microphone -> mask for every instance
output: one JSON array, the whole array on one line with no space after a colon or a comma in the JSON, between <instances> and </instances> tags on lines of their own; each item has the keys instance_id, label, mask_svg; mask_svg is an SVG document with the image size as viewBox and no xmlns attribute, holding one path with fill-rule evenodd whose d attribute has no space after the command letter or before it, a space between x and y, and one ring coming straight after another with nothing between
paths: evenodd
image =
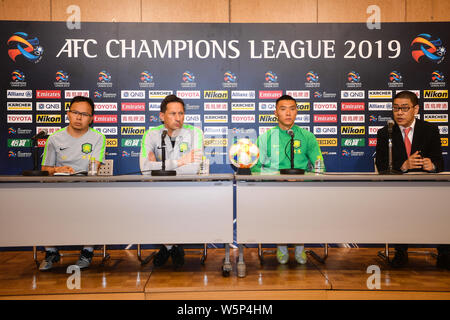
<instances>
[{"instance_id":1,"label":"microphone","mask_svg":"<svg viewBox=\"0 0 450 320\"><path fill-rule=\"evenodd\" d=\"M390 119L390 120L387 121L388 128L388 132L389 136L392 136L393 127L395 123L394 122L394 121Z\"/></svg>"},{"instance_id":2,"label":"microphone","mask_svg":"<svg viewBox=\"0 0 450 320\"><path fill-rule=\"evenodd\" d=\"M291 168L287 169L280 169L280 174L294 175L303 174L304 174L304 170L302 169L300 169L294 168L294 131L291 129L290 129L286 131L287 133L290 137L290 160Z\"/></svg>"},{"instance_id":3,"label":"microphone","mask_svg":"<svg viewBox=\"0 0 450 320\"><path fill-rule=\"evenodd\" d=\"M166 156L166 149L165 138L168 133L168 129L164 128L161 134L161 150L162 166L161 170L152 170L151 173L152 176L175 176L177 171L173 170L166 170L166 164L165 166Z\"/></svg>"},{"instance_id":4,"label":"microphone","mask_svg":"<svg viewBox=\"0 0 450 320\"><path fill-rule=\"evenodd\" d=\"M294 137L294 133L292 129L289 129L287 132L292 139Z\"/></svg>"},{"instance_id":5,"label":"microphone","mask_svg":"<svg viewBox=\"0 0 450 320\"><path fill-rule=\"evenodd\" d=\"M30 139L34 140L37 140L42 139L48 137L47 132L43 130L41 131Z\"/></svg>"},{"instance_id":6,"label":"microphone","mask_svg":"<svg viewBox=\"0 0 450 320\"><path fill-rule=\"evenodd\" d=\"M166 129L165 128L162 132L162 136L161 137L162 141L163 141L168 133L168 130Z\"/></svg>"},{"instance_id":7,"label":"microphone","mask_svg":"<svg viewBox=\"0 0 450 320\"><path fill-rule=\"evenodd\" d=\"M391 175L396 174L400 174L400 172L394 169L393 166L393 149L392 136L394 123L395 122L391 119L387 121L388 131L388 169L379 173L382 174Z\"/></svg>"}]
</instances>

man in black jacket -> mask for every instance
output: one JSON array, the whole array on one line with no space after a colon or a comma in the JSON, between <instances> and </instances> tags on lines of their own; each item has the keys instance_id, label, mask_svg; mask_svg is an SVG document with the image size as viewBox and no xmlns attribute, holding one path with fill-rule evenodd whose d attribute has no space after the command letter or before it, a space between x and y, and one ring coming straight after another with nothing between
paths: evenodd
<instances>
[{"instance_id":1,"label":"man in black jacket","mask_svg":"<svg viewBox=\"0 0 450 320\"><path fill-rule=\"evenodd\" d=\"M393 109L393 116L395 123L392 129L392 155L393 169L404 173L420 171L434 173L443 171L444 167L440 137L438 128L432 124L415 118L419 111L419 108L417 96L412 92L408 91L403 91L394 96ZM376 165L379 172L387 171L389 165L388 160L388 127L386 126L378 131L377 135L376 158ZM450 269L450 245L438 245L437 267ZM395 245L396 252L394 258L391 263L393 267L402 267L408 262L407 245Z\"/></svg>"}]
</instances>

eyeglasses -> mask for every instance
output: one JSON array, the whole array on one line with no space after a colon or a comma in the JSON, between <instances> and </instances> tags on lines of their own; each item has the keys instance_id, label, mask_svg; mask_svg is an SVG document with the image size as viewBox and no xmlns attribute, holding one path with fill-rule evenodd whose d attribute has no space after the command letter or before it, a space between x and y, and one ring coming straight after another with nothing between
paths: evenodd
<instances>
[{"instance_id":1,"label":"eyeglasses","mask_svg":"<svg viewBox=\"0 0 450 320\"><path fill-rule=\"evenodd\" d=\"M404 105L398 106L399 105L394 105L392 109L394 113L395 112L399 112L401 110L403 112L408 112L412 107L408 105Z\"/></svg>"},{"instance_id":2,"label":"eyeglasses","mask_svg":"<svg viewBox=\"0 0 450 320\"><path fill-rule=\"evenodd\" d=\"M68 111L71 113L76 117L80 116L85 118L88 117L89 117L93 116L87 113L75 111Z\"/></svg>"}]
</instances>

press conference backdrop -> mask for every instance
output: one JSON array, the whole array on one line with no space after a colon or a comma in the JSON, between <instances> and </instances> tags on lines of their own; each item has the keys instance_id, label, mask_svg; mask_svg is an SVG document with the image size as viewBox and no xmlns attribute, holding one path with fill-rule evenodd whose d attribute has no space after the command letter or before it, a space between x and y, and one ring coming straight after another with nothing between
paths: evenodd
<instances>
[{"instance_id":1,"label":"press conference backdrop","mask_svg":"<svg viewBox=\"0 0 450 320\"><path fill-rule=\"evenodd\" d=\"M254 139L278 123L273 113L276 99L283 94L289 94L298 100L298 114L296 124L314 133L319 141L327 170L341 172L372 171L376 142L376 133L392 116L392 98L398 90L412 90L418 95L421 107L419 117L439 126L445 162L448 170L448 90L446 77L449 69L447 47L450 41L449 32L450 23L383 23L380 29L369 30L366 25L357 23L309 24L194 24L172 23L82 23L80 30L69 30L64 22L35 22L1 21L0 26L1 103L0 126L1 143L0 158L0 174L15 174L32 167L31 137L41 130L51 133L67 125L66 111L71 97L78 95L90 96L95 102L94 128L105 134L107 141L107 159L114 159L114 174L125 174L139 171L140 141L145 129L159 125L159 103L167 94L175 94L186 101L185 123L200 127L204 132L206 156L210 159L212 173L232 172L226 149L240 137ZM39 140L40 155L46 140Z\"/></svg>"}]
</instances>

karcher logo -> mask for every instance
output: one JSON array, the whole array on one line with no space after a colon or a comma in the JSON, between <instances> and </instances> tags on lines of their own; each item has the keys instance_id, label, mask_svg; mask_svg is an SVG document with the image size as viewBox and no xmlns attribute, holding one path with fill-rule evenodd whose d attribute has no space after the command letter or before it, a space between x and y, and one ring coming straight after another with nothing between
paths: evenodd
<instances>
[{"instance_id":1,"label":"karcher logo","mask_svg":"<svg viewBox=\"0 0 450 320\"><path fill-rule=\"evenodd\" d=\"M121 135L143 135L145 131L145 127L121 127Z\"/></svg>"},{"instance_id":2,"label":"karcher logo","mask_svg":"<svg viewBox=\"0 0 450 320\"><path fill-rule=\"evenodd\" d=\"M430 98L443 99L447 99L448 97L448 90L424 90L424 98Z\"/></svg>"},{"instance_id":3,"label":"karcher logo","mask_svg":"<svg viewBox=\"0 0 450 320\"><path fill-rule=\"evenodd\" d=\"M357 126L359 127L353 126L342 126L341 129L341 134L354 135L361 135L365 134L365 127L363 126Z\"/></svg>"},{"instance_id":4,"label":"karcher logo","mask_svg":"<svg viewBox=\"0 0 450 320\"><path fill-rule=\"evenodd\" d=\"M40 114L36 115L36 123L61 123L61 115L45 115Z\"/></svg>"},{"instance_id":5,"label":"karcher logo","mask_svg":"<svg viewBox=\"0 0 450 320\"><path fill-rule=\"evenodd\" d=\"M318 143L320 147L333 147L337 146L337 138L317 138Z\"/></svg>"},{"instance_id":6,"label":"karcher logo","mask_svg":"<svg viewBox=\"0 0 450 320\"><path fill-rule=\"evenodd\" d=\"M278 123L277 117L273 115L259 115L259 123Z\"/></svg>"},{"instance_id":7,"label":"karcher logo","mask_svg":"<svg viewBox=\"0 0 450 320\"><path fill-rule=\"evenodd\" d=\"M214 90L205 90L204 93L204 99L228 99L228 91L224 90L220 91Z\"/></svg>"}]
</instances>

